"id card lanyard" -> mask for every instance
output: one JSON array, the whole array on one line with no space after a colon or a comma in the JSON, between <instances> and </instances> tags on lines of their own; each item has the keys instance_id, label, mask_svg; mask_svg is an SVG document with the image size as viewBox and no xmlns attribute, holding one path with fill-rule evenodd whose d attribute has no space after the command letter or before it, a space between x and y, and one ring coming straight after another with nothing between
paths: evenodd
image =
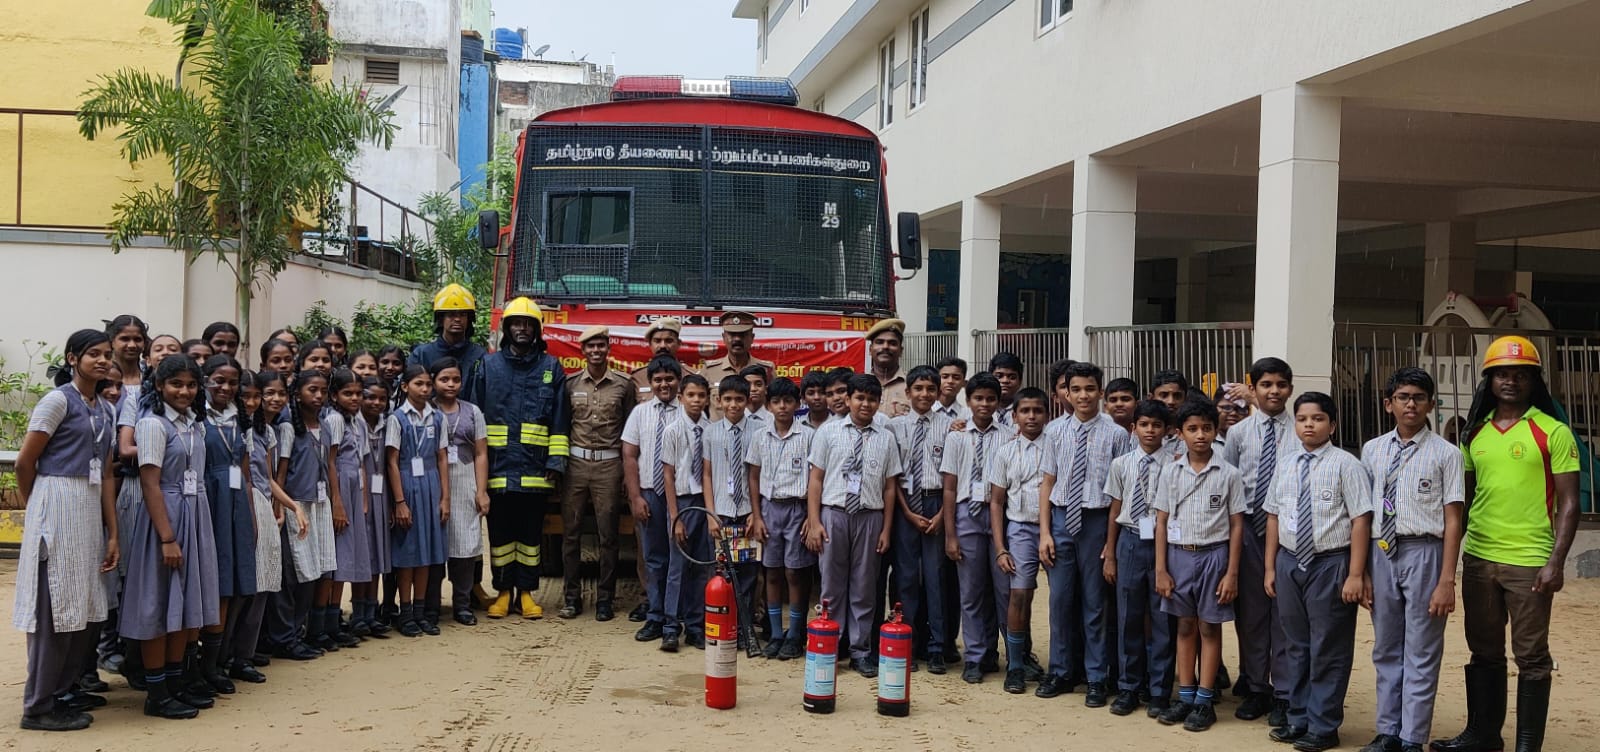
<instances>
[{"instance_id":1,"label":"id card lanyard","mask_svg":"<svg viewBox=\"0 0 1600 752\"><path fill-rule=\"evenodd\" d=\"M425 434L433 428L433 421L428 420L426 413L419 413L413 414L424 421L420 426L411 416L407 416L407 423L412 427L414 436L413 443L414 452L411 461L411 477L425 477L425 467L423 459L424 442L427 438Z\"/></svg>"},{"instance_id":2,"label":"id card lanyard","mask_svg":"<svg viewBox=\"0 0 1600 752\"><path fill-rule=\"evenodd\" d=\"M199 482L197 472L193 469L194 461L194 448L195 444L194 429L198 427L198 421L192 421L186 429L179 429L178 438L184 449L184 457L185 463L181 483L181 494L187 497L197 497L199 493ZM173 422L174 428L177 429L177 423Z\"/></svg>"},{"instance_id":3,"label":"id card lanyard","mask_svg":"<svg viewBox=\"0 0 1600 752\"><path fill-rule=\"evenodd\" d=\"M91 447L94 454L90 457L89 464L88 481L91 486L98 486L101 482L104 468L103 459L109 452L109 445L103 452L101 447L107 427L105 423L96 419L104 416L98 408L99 401L92 405L75 386L72 389L86 409L93 439Z\"/></svg>"}]
</instances>

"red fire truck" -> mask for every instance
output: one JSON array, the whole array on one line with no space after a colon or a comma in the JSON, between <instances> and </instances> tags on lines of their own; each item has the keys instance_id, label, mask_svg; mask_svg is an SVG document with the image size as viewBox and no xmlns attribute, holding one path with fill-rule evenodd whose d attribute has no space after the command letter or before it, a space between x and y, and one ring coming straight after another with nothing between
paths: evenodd
<instances>
[{"instance_id":1,"label":"red fire truck","mask_svg":"<svg viewBox=\"0 0 1600 752\"><path fill-rule=\"evenodd\" d=\"M502 231L495 313L511 297L530 296L547 309L545 339L569 371L584 365L576 338L589 325L604 324L612 329L612 367L627 372L649 360L643 332L657 317L676 316L684 322L680 361L697 368L722 350L718 318L724 310L748 310L758 321L753 355L776 363L778 375L798 380L807 371L844 365L860 369L867 362L862 333L893 311L894 254L890 247L883 147L871 131L855 122L799 108L795 88L785 79L739 78L700 80L675 77L619 77L610 102L545 113L518 135L516 188L509 227ZM907 212L898 218L899 267L912 271L922 266L917 215Z\"/></svg>"}]
</instances>

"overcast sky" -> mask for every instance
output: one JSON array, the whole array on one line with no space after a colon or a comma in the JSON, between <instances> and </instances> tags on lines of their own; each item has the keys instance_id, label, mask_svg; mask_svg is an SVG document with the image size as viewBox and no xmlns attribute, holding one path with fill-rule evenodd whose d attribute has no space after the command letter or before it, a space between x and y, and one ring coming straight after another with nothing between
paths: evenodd
<instances>
[{"instance_id":1,"label":"overcast sky","mask_svg":"<svg viewBox=\"0 0 1600 752\"><path fill-rule=\"evenodd\" d=\"M731 17L735 0L495 0L494 27L527 28L529 52L549 43L545 59L570 60L585 56L589 61L605 65L615 60L617 74L679 74L692 77L719 78L727 75L754 74L756 21Z\"/></svg>"}]
</instances>

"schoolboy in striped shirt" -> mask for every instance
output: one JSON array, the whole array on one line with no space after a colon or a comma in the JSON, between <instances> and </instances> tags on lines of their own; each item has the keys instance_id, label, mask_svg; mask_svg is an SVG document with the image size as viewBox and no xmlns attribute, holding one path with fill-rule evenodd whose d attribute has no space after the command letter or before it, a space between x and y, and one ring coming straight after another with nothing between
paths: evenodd
<instances>
[{"instance_id":1,"label":"schoolboy in striped shirt","mask_svg":"<svg viewBox=\"0 0 1600 752\"><path fill-rule=\"evenodd\" d=\"M928 626L928 646L939 646L928 651L929 673L942 674L946 671L943 652L946 634L943 574L944 554L942 479L939 474L939 467L952 421L948 415L935 409L940 389L939 373L929 366L916 366L905 377L910 410L889 420L889 428L897 440L903 471L899 490L900 506L896 519L893 550L896 591L908 620L918 622L919 613ZM909 662L915 671L915 657Z\"/></svg>"},{"instance_id":2,"label":"schoolboy in striped shirt","mask_svg":"<svg viewBox=\"0 0 1600 752\"><path fill-rule=\"evenodd\" d=\"M747 445L761 426L746 413L752 385L743 375L726 376L718 386L718 401L723 418L706 426L703 432L701 470L703 474L702 485L713 514L708 520L710 539L716 541L726 525L746 527L746 535L758 539L765 537L765 528L755 500L751 495L746 473ZM752 604L755 598L761 562L753 560L729 562L738 584L737 603Z\"/></svg>"},{"instance_id":3,"label":"schoolboy in striped shirt","mask_svg":"<svg viewBox=\"0 0 1600 752\"><path fill-rule=\"evenodd\" d=\"M1014 423L1018 433L996 453L985 470L985 477L989 484L991 519L995 520L992 537L999 566L1011 578L1006 623L1007 672L1003 689L1008 693L1019 694L1026 690L1028 656L1031 651L1030 619L1039 563L1041 485L1048 442L1043 433L1048 398L1041 389L1027 387L1018 391L1012 404Z\"/></svg>"},{"instance_id":4,"label":"schoolboy in striped shirt","mask_svg":"<svg viewBox=\"0 0 1600 752\"><path fill-rule=\"evenodd\" d=\"M940 468L943 480L945 557L956 563L961 619L960 630L964 643L962 680L975 684L982 681L986 662L998 669L998 637L1005 624L1009 598L1009 578L996 561L1000 549L994 544L988 482L985 474L988 462L1012 437L1016 431L993 420L999 402L1000 384L991 374L979 373L966 383L967 406L972 416L963 430L947 437Z\"/></svg>"},{"instance_id":5,"label":"schoolboy in striped shirt","mask_svg":"<svg viewBox=\"0 0 1600 752\"><path fill-rule=\"evenodd\" d=\"M806 636L805 612L810 602L810 568L816 565L816 555L805 547L803 534L807 511L808 456L816 430L794 416L800 401L800 391L790 379L780 377L772 382L767 391L767 406L773 417L772 424L755 429L746 454L750 498L762 520L765 533L762 564L765 569L767 613L773 636L767 646L766 657L787 660L803 656ZM783 606L787 594L789 627L786 633L781 626Z\"/></svg>"},{"instance_id":6,"label":"schoolboy in striped shirt","mask_svg":"<svg viewBox=\"0 0 1600 752\"><path fill-rule=\"evenodd\" d=\"M636 641L645 642L660 639L663 635L666 609L665 596L672 546L669 536L670 519L666 504L666 491L661 449L666 429L682 411L677 398L682 369L677 360L668 354L655 356L646 366L653 399L639 403L628 416L622 433L624 484L634 519L646 579L643 584L647 602L646 621L635 634Z\"/></svg>"},{"instance_id":7,"label":"schoolboy in striped shirt","mask_svg":"<svg viewBox=\"0 0 1600 752\"><path fill-rule=\"evenodd\" d=\"M1289 457L1263 509L1268 515L1265 590L1275 599L1287 642L1287 662L1291 689L1288 723L1269 732L1273 741L1292 742L1298 752L1318 752L1338 746L1353 656L1357 607L1363 595L1372 521L1372 478L1358 459L1330 443L1337 426L1337 408L1330 395L1309 391L1295 399L1295 428L1303 450Z\"/></svg>"},{"instance_id":8,"label":"schoolboy in striped shirt","mask_svg":"<svg viewBox=\"0 0 1600 752\"><path fill-rule=\"evenodd\" d=\"M1365 444L1360 458L1373 478L1374 546L1370 553L1371 613L1374 630L1373 661L1377 678L1377 736L1365 749L1371 752L1420 752L1429 740L1448 617L1455 607L1455 575L1463 535L1464 470L1461 450L1428 428L1428 418L1435 404L1435 382L1429 374L1420 368L1406 367L1391 375L1385 387L1385 409L1396 420L1396 429Z\"/></svg>"}]
</instances>

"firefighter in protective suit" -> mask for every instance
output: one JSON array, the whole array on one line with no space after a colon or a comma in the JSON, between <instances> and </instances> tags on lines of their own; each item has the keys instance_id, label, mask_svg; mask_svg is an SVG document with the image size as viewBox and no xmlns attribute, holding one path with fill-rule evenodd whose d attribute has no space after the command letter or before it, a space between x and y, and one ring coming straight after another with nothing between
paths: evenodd
<instances>
[{"instance_id":1,"label":"firefighter in protective suit","mask_svg":"<svg viewBox=\"0 0 1600 752\"><path fill-rule=\"evenodd\" d=\"M474 322L477 315L475 297L461 284L451 283L440 289L433 298L433 313L436 340L416 345L409 356L409 362L428 367L439 358L452 357L459 361L464 382L460 399L482 406L479 397L473 391L473 372L487 353L483 347L473 342Z\"/></svg>"},{"instance_id":2,"label":"firefighter in protective suit","mask_svg":"<svg viewBox=\"0 0 1600 752\"><path fill-rule=\"evenodd\" d=\"M542 334L542 312L533 300L522 296L511 301L502 314L500 349L484 358L471 379L487 424L489 513L488 528L494 585L499 594L487 611L491 619L507 616L515 593L523 618L540 619L542 610L533 597L538 587L543 521L547 509L559 509L558 480L565 470L569 449L569 424L565 375L558 360L547 353Z\"/></svg>"}]
</instances>

